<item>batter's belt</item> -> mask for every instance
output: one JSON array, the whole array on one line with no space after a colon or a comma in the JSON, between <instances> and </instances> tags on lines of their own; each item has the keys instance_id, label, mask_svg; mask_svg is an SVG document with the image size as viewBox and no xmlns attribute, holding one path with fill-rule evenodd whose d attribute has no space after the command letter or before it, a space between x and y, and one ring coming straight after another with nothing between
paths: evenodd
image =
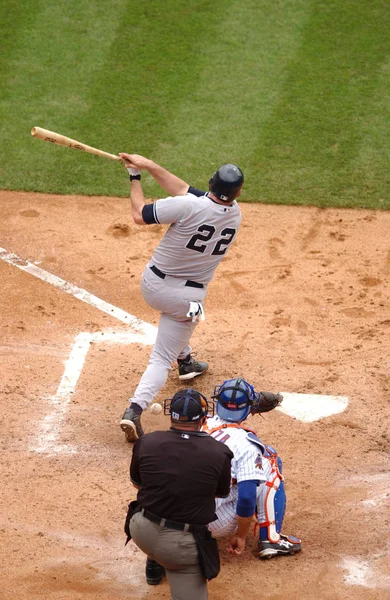
<instances>
[{"instance_id":1,"label":"batter's belt","mask_svg":"<svg viewBox=\"0 0 390 600\"><path fill-rule=\"evenodd\" d=\"M203 289L204 285L200 283L190 280L185 281L185 286L190 287ZM153 265L149 267L154 273L156 275L161 279L165 279L166 275L166 274L159 270L156 266Z\"/></svg>"}]
</instances>

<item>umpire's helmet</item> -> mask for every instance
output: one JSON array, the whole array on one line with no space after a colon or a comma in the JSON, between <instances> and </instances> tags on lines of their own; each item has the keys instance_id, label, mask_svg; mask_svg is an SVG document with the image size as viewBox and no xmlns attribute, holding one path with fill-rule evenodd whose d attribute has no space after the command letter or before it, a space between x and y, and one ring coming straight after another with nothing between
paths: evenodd
<instances>
[{"instance_id":1,"label":"umpire's helmet","mask_svg":"<svg viewBox=\"0 0 390 600\"><path fill-rule=\"evenodd\" d=\"M248 382L241 378L233 378L235 379L225 380L220 386L216 386L212 398L217 401L216 408L216 412L219 417L226 421L235 422L242 421L246 419L251 410L251 406L256 398L256 393L253 387Z\"/></svg>"},{"instance_id":2,"label":"umpire's helmet","mask_svg":"<svg viewBox=\"0 0 390 600\"><path fill-rule=\"evenodd\" d=\"M209 416L213 416L214 412L214 407L213 403L209 403L206 397L198 391L191 388L187 388L177 391L172 398L164 400L164 414L170 415L173 422L182 423L186 423L198 421L204 417Z\"/></svg>"},{"instance_id":3,"label":"umpire's helmet","mask_svg":"<svg viewBox=\"0 0 390 600\"><path fill-rule=\"evenodd\" d=\"M243 184L244 180L243 174L240 168L233 164L225 164L220 167L213 175L209 181L209 189L216 197L225 202L231 202L235 199Z\"/></svg>"}]
</instances>

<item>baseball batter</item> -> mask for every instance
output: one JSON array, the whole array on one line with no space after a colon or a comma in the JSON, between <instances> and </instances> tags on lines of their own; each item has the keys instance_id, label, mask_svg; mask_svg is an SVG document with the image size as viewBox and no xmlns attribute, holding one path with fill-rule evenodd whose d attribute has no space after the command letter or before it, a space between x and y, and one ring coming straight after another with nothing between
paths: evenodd
<instances>
[{"instance_id":1,"label":"baseball batter","mask_svg":"<svg viewBox=\"0 0 390 600\"><path fill-rule=\"evenodd\" d=\"M241 555L245 547L245 542L255 514L259 527L259 555L261 559L271 558L275 556L293 554L301 550L301 540L292 536L283 535L281 531L286 507L286 498L282 473L282 462L273 448L263 444L245 422L251 412L267 412L282 402L282 395L265 392L256 393L252 385L241 378L225 381L221 386L216 386L213 397L216 401L216 416L207 419L205 430L217 440L227 445L234 454L231 465L232 483L230 494L227 498L216 498L216 520L209 524L209 528L215 538L230 537L229 552Z\"/></svg>"},{"instance_id":2,"label":"baseball batter","mask_svg":"<svg viewBox=\"0 0 390 600\"><path fill-rule=\"evenodd\" d=\"M156 223L170 225L166 233L143 272L141 284L142 295L150 306L161 313L156 342L151 353L148 365L121 420L120 425L128 441L132 442L142 436L141 414L151 403L165 383L172 363L177 360L180 380L189 380L204 373L208 367L207 363L195 360L191 353L190 339L198 321L205 318L203 305L207 292L208 285L212 279L216 268L226 254L236 237L241 220L241 214L236 198L240 195L244 179L242 172L236 165L226 164L219 168L209 180L209 191L205 192L191 186L159 165L140 155L120 153L130 174L131 189L130 196L132 212L135 223L145 225ZM171 196L146 205L141 183L141 169L146 169Z\"/></svg>"}]
</instances>

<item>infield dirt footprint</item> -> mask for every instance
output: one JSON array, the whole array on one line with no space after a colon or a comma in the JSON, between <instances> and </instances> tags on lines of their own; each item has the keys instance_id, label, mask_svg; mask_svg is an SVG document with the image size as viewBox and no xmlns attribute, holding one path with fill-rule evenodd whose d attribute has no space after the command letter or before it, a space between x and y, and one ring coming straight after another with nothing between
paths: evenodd
<instances>
[{"instance_id":1,"label":"infield dirt footprint","mask_svg":"<svg viewBox=\"0 0 390 600\"><path fill-rule=\"evenodd\" d=\"M32 209L29 209L21 211L20 210L19 214L24 217L33 218L39 217L40 215L40 213L36 210Z\"/></svg>"},{"instance_id":2,"label":"infield dirt footprint","mask_svg":"<svg viewBox=\"0 0 390 600\"><path fill-rule=\"evenodd\" d=\"M114 223L107 228L106 233L116 238L121 237L128 237L130 234L130 228L128 224L126 223Z\"/></svg>"}]
</instances>

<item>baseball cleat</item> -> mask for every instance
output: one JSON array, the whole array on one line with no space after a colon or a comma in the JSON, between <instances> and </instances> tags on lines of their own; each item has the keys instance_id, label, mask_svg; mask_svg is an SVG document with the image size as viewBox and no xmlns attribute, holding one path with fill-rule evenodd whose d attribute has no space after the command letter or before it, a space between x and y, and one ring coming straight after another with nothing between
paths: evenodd
<instances>
[{"instance_id":1,"label":"baseball cleat","mask_svg":"<svg viewBox=\"0 0 390 600\"><path fill-rule=\"evenodd\" d=\"M179 378L181 380L188 380L200 375L207 371L208 367L208 363L204 362L197 361L192 357L190 356L189 360L178 360Z\"/></svg>"},{"instance_id":2,"label":"baseball cleat","mask_svg":"<svg viewBox=\"0 0 390 600\"><path fill-rule=\"evenodd\" d=\"M163 566L148 557L147 557L145 570L146 580L147 584L152 585L158 585L161 581L165 574L165 570Z\"/></svg>"},{"instance_id":3,"label":"baseball cleat","mask_svg":"<svg viewBox=\"0 0 390 600\"><path fill-rule=\"evenodd\" d=\"M141 416L135 412L133 408L129 407L125 411L122 418L120 422L120 426L125 435L127 442L134 442L142 436L145 435L141 423Z\"/></svg>"},{"instance_id":4,"label":"baseball cleat","mask_svg":"<svg viewBox=\"0 0 390 600\"><path fill-rule=\"evenodd\" d=\"M260 540L259 545L259 559L269 559L275 556L280 555L291 555L301 551L302 548L300 539L293 536L288 536L280 534L280 540L275 543L268 540Z\"/></svg>"}]
</instances>

